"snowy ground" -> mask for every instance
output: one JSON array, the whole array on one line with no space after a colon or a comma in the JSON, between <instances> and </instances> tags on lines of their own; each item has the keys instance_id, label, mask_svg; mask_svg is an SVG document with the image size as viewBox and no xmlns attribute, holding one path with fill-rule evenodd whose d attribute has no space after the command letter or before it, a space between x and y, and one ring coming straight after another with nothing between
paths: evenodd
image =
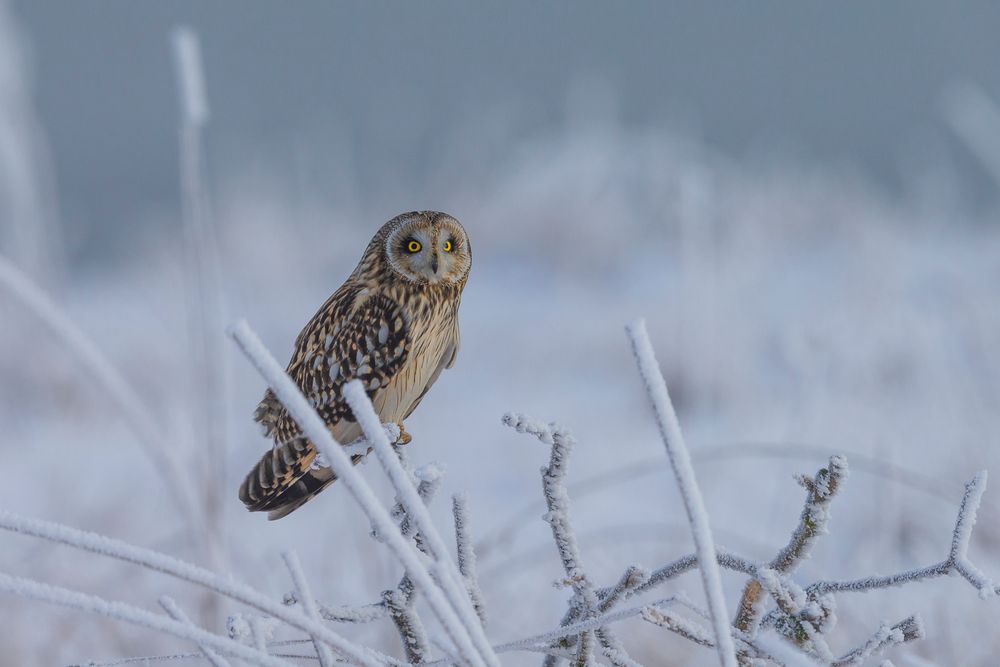
<instances>
[{"instance_id":1,"label":"snowy ground","mask_svg":"<svg viewBox=\"0 0 1000 667\"><path fill-rule=\"evenodd\" d=\"M414 462L441 461L449 470L433 513L443 528L450 522L448 494L468 490L492 639L503 642L556 626L569 593L551 586L562 574L542 514L539 474L546 448L501 426L500 415L513 409L572 427L580 441L569 470L570 482L599 477L608 482L570 493L586 562L598 584L611 584L629 563L654 567L693 549L684 516L622 327L637 316L645 316L685 429L719 543L756 560L771 557L797 521L803 495L791 475L814 472L832 453L845 453L853 467L847 487L834 504L830 531L800 573L803 579L884 573L938 561L946 554L962 485L981 468L1000 469L1000 227L956 208L886 199L836 175L792 165L759 169L737 166L662 136L607 128L529 145L482 180L458 179L446 201L400 203L396 208L438 207L464 220L474 244L474 269L462 303L462 353L409 422ZM0 452L4 461L0 508L101 532L203 563L205 553L176 514L160 477L76 359L27 310L0 294ZM369 234L398 210L381 203L333 204L272 174L219 178L214 196L229 321L244 315L282 362L299 328L353 267ZM193 396L184 282L189 276L178 233L154 231L125 253L87 271L72 269L53 295L135 386L194 475L203 475L207 448ZM297 548L319 598L339 604L372 602L398 578L399 568L373 540L343 489L335 487L278 524L245 512L235 496L240 480L267 445L249 419L264 384L228 341L231 388L223 479L225 558L233 574L278 597L291 589L279 553ZM992 665L1000 651L998 601L981 601L964 580L948 580L840 599L838 642L845 649L861 642L883 621L922 613L928 638L893 654L896 665ZM189 650L187 646L130 627L6 597L0 599L4 664L54 664ZM0 535L3 570L154 608L157 595L167 591L195 611L199 592L141 570L11 535ZM624 633L635 657L646 664L715 665L716 656L633 620ZM971 552L988 573L1000 577L1000 488L988 489ZM398 641L387 623L356 634L398 655ZM702 598L696 574L664 588ZM731 607L744 580L724 574ZM509 654L504 664L537 664L537 656ZM219 628L232 608L227 604L205 623Z\"/></svg>"}]
</instances>

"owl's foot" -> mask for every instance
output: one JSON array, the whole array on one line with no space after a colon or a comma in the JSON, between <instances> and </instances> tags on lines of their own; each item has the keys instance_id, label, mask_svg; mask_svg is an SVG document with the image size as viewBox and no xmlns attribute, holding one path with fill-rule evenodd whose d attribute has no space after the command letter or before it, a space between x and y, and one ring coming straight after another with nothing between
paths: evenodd
<instances>
[{"instance_id":1,"label":"owl's foot","mask_svg":"<svg viewBox=\"0 0 1000 667\"><path fill-rule=\"evenodd\" d=\"M405 445L411 442L412 438L411 434L405 431L404 426L402 422L398 422L397 425L399 429L399 436L395 444L400 445Z\"/></svg>"}]
</instances>

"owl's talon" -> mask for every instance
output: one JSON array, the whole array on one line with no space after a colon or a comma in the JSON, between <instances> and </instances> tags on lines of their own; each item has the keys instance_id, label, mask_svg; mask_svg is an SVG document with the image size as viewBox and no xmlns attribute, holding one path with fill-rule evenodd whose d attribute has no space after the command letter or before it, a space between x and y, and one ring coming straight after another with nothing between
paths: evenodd
<instances>
[{"instance_id":1,"label":"owl's talon","mask_svg":"<svg viewBox=\"0 0 1000 667\"><path fill-rule=\"evenodd\" d=\"M406 445L412 441L412 435L406 432L402 422L398 422L397 425L399 429L399 435L397 439L395 444L400 445Z\"/></svg>"}]
</instances>

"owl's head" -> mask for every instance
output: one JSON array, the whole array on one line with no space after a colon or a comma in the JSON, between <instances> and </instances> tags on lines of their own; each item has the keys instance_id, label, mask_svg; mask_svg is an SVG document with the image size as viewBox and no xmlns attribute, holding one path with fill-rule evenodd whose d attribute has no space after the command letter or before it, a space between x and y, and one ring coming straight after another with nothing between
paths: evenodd
<instances>
[{"instance_id":1,"label":"owl's head","mask_svg":"<svg viewBox=\"0 0 1000 667\"><path fill-rule=\"evenodd\" d=\"M471 248L468 237L462 225L454 218L446 214L431 211L404 213L384 225L384 254L389 266L397 274L408 281L431 284L464 283L471 267Z\"/></svg>"}]
</instances>

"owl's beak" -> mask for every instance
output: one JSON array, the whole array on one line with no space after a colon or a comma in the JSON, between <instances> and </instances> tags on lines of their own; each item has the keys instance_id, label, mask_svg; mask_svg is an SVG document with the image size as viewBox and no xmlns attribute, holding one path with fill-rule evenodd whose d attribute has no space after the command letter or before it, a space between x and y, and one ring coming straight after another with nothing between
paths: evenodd
<instances>
[{"instance_id":1,"label":"owl's beak","mask_svg":"<svg viewBox=\"0 0 1000 667\"><path fill-rule=\"evenodd\" d=\"M438 268L439 265L437 256L434 256L431 260L431 266L432 270L435 275L437 274Z\"/></svg>"}]
</instances>

